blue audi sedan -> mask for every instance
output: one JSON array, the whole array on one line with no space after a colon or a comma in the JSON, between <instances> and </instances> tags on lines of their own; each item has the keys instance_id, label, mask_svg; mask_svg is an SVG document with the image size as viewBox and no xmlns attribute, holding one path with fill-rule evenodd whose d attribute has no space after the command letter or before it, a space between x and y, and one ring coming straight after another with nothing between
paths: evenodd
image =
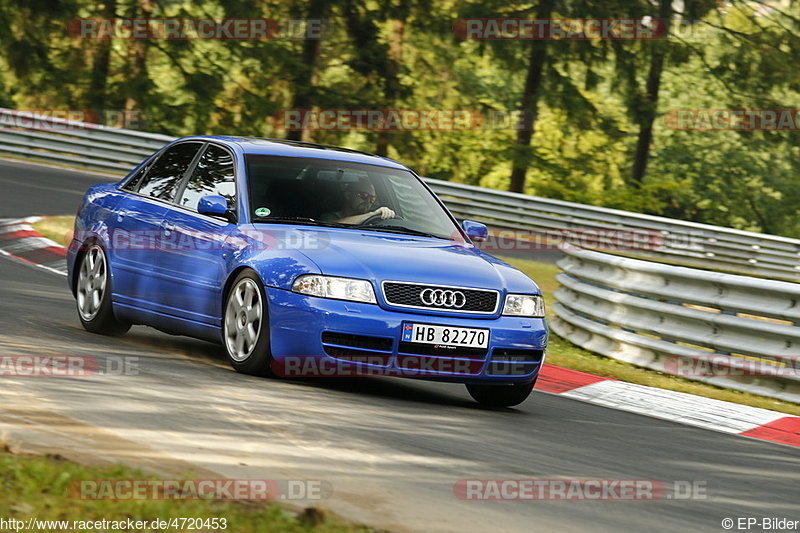
<instances>
[{"instance_id":1,"label":"blue audi sedan","mask_svg":"<svg viewBox=\"0 0 800 533\"><path fill-rule=\"evenodd\" d=\"M68 250L69 285L77 301L79 319L88 332L121 336L134 324L148 325L170 334L185 335L220 343L234 369L245 374L288 377L366 375L399 376L464 383L475 401L494 407L518 405L530 395L544 360L547 337L543 300L538 286L518 270L478 249L474 243L487 239L487 227L474 221L458 222L422 180L409 169L393 160L350 150L290 141L218 136L201 136L178 139L145 160L119 183L93 185L87 192L77 215L74 237Z\"/></svg>"}]
</instances>

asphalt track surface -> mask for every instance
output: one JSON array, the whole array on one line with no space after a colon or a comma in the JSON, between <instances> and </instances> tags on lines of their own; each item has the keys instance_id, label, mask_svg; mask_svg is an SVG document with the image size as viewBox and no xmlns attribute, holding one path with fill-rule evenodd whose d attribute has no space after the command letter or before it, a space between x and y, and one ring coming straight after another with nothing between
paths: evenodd
<instances>
[{"instance_id":1,"label":"asphalt track surface","mask_svg":"<svg viewBox=\"0 0 800 533\"><path fill-rule=\"evenodd\" d=\"M138 326L122 339L109 339L82 330L63 277L0 257L0 355L71 355L96 357L103 368L125 357L139 368L137 373L76 378L0 378L0 433L28 448L59 451L63 455L93 462L122 461L161 473L214 477L324 480L334 492L321 502L295 502L323 506L356 521L396 531L722 531L723 518L756 517L800 518L800 451L794 448L709 431L597 406L540 392L516 409L488 410L472 402L463 386L384 378L306 382L268 380L239 375L229 369L219 346ZM699 482L705 486L705 498L682 500L595 502L567 501L464 501L454 497L453 484L462 479L533 479L637 479ZM74 213L83 191L102 176L0 160L0 218Z\"/></svg>"}]
</instances>

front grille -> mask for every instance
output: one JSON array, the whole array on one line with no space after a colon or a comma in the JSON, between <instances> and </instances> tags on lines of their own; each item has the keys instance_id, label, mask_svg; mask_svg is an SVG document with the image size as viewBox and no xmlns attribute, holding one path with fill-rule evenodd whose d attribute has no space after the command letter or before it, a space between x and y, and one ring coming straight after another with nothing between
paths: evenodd
<instances>
[{"instance_id":1,"label":"front grille","mask_svg":"<svg viewBox=\"0 0 800 533\"><path fill-rule=\"evenodd\" d=\"M484 360L487 352L486 348L477 348L417 343L405 342L400 342L398 352L402 353L418 355L425 355L474 359Z\"/></svg>"},{"instance_id":2,"label":"front grille","mask_svg":"<svg viewBox=\"0 0 800 533\"><path fill-rule=\"evenodd\" d=\"M544 350L518 349L509 349L499 348L493 350L491 359L486 372L489 375L499 375L518 376L530 374L535 371L540 364L544 356Z\"/></svg>"},{"instance_id":3,"label":"front grille","mask_svg":"<svg viewBox=\"0 0 800 533\"><path fill-rule=\"evenodd\" d=\"M325 353L332 357L350 362L384 366L388 364L392 356L393 339L327 331L322 333L321 339Z\"/></svg>"},{"instance_id":4,"label":"front grille","mask_svg":"<svg viewBox=\"0 0 800 533\"><path fill-rule=\"evenodd\" d=\"M422 374L427 373L462 374L475 375L479 374L483 366L483 361L477 360L470 360L456 359L445 357L430 357L399 354L397 360L397 367L406 371L418 372Z\"/></svg>"},{"instance_id":5,"label":"front grille","mask_svg":"<svg viewBox=\"0 0 800 533\"><path fill-rule=\"evenodd\" d=\"M384 297L389 304L398 306L459 312L478 313L492 313L496 311L499 297L498 292L493 290L470 289L448 286L436 286L396 282L383 282ZM455 291L464 295L464 305L459 307L433 304L422 300L422 293L427 289L446 291Z\"/></svg>"},{"instance_id":6,"label":"front grille","mask_svg":"<svg viewBox=\"0 0 800 533\"><path fill-rule=\"evenodd\" d=\"M326 354L337 359L358 363L384 366L388 364L391 358L391 353L377 352L357 350L325 345L323 345Z\"/></svg>"},{"instance_id":7,"label":"front grille","mask_svg":"<svg viewBox=\"0 0 800 533\"><path fill-rule=\"evenodd\" d=\"M376 337L360 335L332 332L322 332L322 342L325 344L332 344L370 350L392 351L393 339L389 338Z\"/></svg>"}]
</instances>

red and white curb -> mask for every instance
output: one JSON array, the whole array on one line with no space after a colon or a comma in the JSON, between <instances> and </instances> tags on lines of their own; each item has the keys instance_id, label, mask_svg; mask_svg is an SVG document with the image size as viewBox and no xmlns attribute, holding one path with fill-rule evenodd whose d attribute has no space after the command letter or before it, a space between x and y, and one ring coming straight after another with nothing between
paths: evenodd
<instances>
[{"instance_id":1,"label":"red and white curb","mask_svg":"<svg viewBox=\"0 0 800 533\"><path fill-rule=\"evenodd\" d=\"M55 242L46 238L34 230L32 225L43 217L30 217L22 219L0 219L0 254L13 260L31 265L61 275L67 275L67 270L65 258L67 249Z\"/></svg>"},{"instance_id":2,"label":"red and white curb","mask_svg":"<svg viewBox=\"0 0 800 533\"><path fill-rule=\"evenodd\" d=\"M787 445L800 447L800 417L790 416L779 412L667 390L619 381L590 374L545 364L535 389L594 404L693 426ZM0 219L0 255L62 275L66 275L65 248L44 237L33 229L32 225L42 217L30 217L18 220Z\"/></svg>"},{"instance_id":3,"label":"red and white curb","mask_svg":"<svg viewBox=\"0 0 800 533\"><path fill-rule=\"evenodd\" d=\"M615 380L545 364L537 381L536 390L552 393L578 400L615 409L672 421L687 425L793 446L800 447L800 417L790 416L779 412L673 391Z\"/></svg>"}]
</instances>

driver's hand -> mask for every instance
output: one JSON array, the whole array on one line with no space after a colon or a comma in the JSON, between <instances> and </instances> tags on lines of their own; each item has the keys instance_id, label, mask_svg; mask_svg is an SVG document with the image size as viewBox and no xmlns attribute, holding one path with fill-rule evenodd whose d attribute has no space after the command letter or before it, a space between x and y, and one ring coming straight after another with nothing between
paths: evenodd
<instances>
[{"instance_id":1,"label":"driver's hand","mask_svg":"<svg viewBox=\"0 0 800 533\"><path fill-rule=\"evenodd\" d=\"M380 215L382 220L390 219L396 217L395 213L392 209L385 207L380 207L372 212L372 216Z\"/></svg>"}]
</instances>

